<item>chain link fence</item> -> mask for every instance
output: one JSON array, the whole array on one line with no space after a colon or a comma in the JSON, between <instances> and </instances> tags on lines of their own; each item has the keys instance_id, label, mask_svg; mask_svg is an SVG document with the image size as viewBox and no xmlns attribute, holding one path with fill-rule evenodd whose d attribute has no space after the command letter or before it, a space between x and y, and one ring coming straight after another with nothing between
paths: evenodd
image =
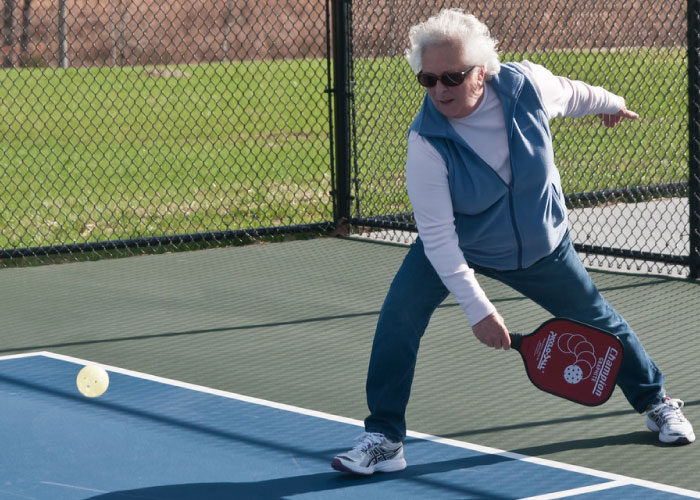
<instances>
[{"instance_id":1,"label":"chain link fence","mask_svg":"<svg viewBox=\"0 0 700 500\"><path fill-rule=\"evenodd\" d=\"M2 0L2 67L0 71L0 190L0 265L54 261L53 253L68 259L130 254L145 248L175 249L184 244L201 245L245 242L277 234L325 232L332 226L332 147L329 92L330 78L328 7L322 2L205 0L157 2L149 0Z\"/></svg>"},{"instance_id":2,"label":"chain link fence","mask_svg":"<svg viewBox=\"0 0 700 500\"><path fill-rule=\"evenodd\" d=\"M687 10L683 2L660 3L647 0L620 0L616 2L549 0L533 8L513 2L433 2L414 0L353 1L353 68L356 135L353 179L356 192L353 217L357 232L375 238L404 242L413 240L415 229L403 180L406 130L419 108L424 93L402 57L409 27L445 7L459 7L473 13L490 27L497 40L503 62L527 59L545 66L557 74L602 86L625 97L629 108L638 112L642 119L608 131L595 117L551 121L556 161L567 197L572 236L587 265L619 269L687 275L691 258L698 262L698 244L690 248L688 147ZM692 197L698 198L697 179Z\"/></svg>"},{"instance_id":3,"label":"chain link fence","mask_svg":"<svg viewBox=\"0 0 700 500\"><path fill-rule=\"evenodd\" d=\"M156 2L144 0L2 0L0 92L0 191L0 266L52 261L54 253L68 259L129 254L147 249L176 249L186 245L230 244L289 234L326 235L341 217L351 220L351 233L393 241L413 241L415 228L404 184L405 135L424 94L403 58L409 27L445 7L464 7L490 26L499 43L502 61L533 60L560 74L604 87L623 96L642 119L608 131L593 117L552 121L555 152L569 206L572 234L588 265L696 276L700 267L700 233L698 100L697 1L661 3L648 0L592 1L548 0L533 8L507 1L489 3L410 0L265 1L211 0Z\"/></svg>"}]
</instances>

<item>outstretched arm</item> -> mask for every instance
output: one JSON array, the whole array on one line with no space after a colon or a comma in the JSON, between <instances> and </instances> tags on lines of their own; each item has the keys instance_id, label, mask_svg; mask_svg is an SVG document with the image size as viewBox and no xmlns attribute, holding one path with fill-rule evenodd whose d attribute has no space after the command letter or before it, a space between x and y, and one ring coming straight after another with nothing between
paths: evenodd
<instances>
[{"instance_id":1,"label":"outstretched arm","mask_svg":"<svg viewBox=\"0 0 700 500\"><path fill-rule=\"evenodd\" d=\"M633 119L637 118L637 114L626 109L624 98L610 92L601 86L594 86L579 80L572 80L566 77L554 75L545 67L527 61L523 61L518 65L528 74L538 93L550 118L562 117L566 116L575 118L590 115L598 115L607 127L613 127L623 118Z\"/></svg>"}]
</instances>

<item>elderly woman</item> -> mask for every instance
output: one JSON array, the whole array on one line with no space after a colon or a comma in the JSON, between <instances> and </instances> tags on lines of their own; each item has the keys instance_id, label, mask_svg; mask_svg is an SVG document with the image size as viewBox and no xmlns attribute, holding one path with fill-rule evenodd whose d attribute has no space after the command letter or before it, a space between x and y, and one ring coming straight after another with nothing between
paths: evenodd
<instances>
[{"instance_id":1,"label":"elderly woman","mask_svg":"<svg viewBox=\"0 0 700 500\"><path fill-rule=\"evenodd\" d=\"M361 474L402 470L406 466L402 443L406 434L405 411L409 398L420 340L435 309L451 292L462 307L477 339L488 347L508 349L511 341L504 320L477 283L474 271L503 282L556 316L570 318L612 332L624 343L625 355L617 382L633 409L646 415L647 425L664 443L685 444L695 441L692 427L681 412L683 402L665 396L663 375L628 324L602 297L578 257L569 238L564 196L553 156L549 119L598 115L605 126L613 127L624 119L635 119L639 116L626 108L624 99L601 88L551 74L545 67L528 62L500 64L495 42L484 23L458 9L446 9L410 29L406 58L427 94L408 134L406 182L420 237L409 250L389 290L379 318L372 349L366 389L370 414L365 421L365 432L353 449L334 458L331 465L337 470Z\"/></svg>"}]
</instances>

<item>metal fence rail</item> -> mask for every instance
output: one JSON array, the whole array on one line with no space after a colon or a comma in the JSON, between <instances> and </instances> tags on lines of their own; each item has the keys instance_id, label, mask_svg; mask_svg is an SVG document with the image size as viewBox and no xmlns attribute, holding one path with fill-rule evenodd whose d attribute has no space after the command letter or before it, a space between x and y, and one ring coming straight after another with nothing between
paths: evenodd
<instances>
[{"instance_id":1,"label":"metal fence rail","mask_svg":"<svg viewBox=\"0 0 700 500\"><path fill-rule=\"evenodd\" d=\"M188 245L229 244L292 234L327 235L341 218L351 222L351 231L389 240L412 239L415 228L404 186L405 134L423 95L403 58L408 28L441 8L459 5L488 24L499 41L503 61L530 59L558 73L605 87L624 96L642 118L608 133L592 119L552 121L556 158L567 194L573 238L588 264L679 274L697 278L700 271L700 1L662 3L646 0L593 1L547 0L533 9L506 2L491 3L414 0L329 0L325 2L214 0L156 2L143 0L2 0L0 71L0 266L53 261L53 254L69 259L128 254L146 249L175 249Z\"/></svg>"}]
</instances>

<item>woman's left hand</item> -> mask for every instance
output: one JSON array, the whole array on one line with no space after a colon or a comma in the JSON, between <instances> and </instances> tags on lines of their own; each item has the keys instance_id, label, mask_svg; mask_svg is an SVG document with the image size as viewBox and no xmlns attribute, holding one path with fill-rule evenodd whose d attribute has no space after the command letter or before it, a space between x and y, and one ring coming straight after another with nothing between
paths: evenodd
<instances>
[{"instance_id":1,"label":"woman's left hand","mask_svg":"<svg viewBox=\"0 0 700 500\"><path fill-rule=\"evenodd\" d=\"M613 127L617 125L623 118L630 119L638 119L639 115L623 106L616 114L598 114L598 117L602 119L606 127Z\"/></svg>"}]
</instances>

